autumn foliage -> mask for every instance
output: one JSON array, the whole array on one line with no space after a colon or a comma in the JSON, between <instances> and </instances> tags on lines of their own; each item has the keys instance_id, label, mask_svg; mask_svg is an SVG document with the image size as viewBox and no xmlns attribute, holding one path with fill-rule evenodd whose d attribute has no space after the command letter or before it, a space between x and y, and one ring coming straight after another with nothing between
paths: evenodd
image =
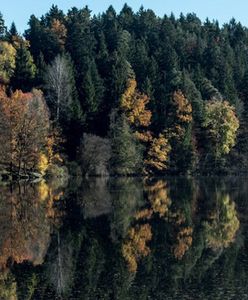
<instances>
[{"instance_id":1,"label":"autumn foliage","mask_svg":"<svg viewBox=\"0 0 248 300\"><path fill-rule=\"evenodd\" d=\"M149 148L147 158L145 161L146 169L146 173L148 173L152 171L152 170L161 171L165 170L167 167L167 163L169 159L169 155L171 148L168 140L163 134L159 134L158 138L153 138Z\"/></svg>"},{"instance_id":2,"label":"autumn foliage","mask_svg":"<svg viewBox=\"0 0 248 300\"><path fill-rule=\"evenodd\" d=\"M171 204L171 200L168 191L167 183L162 180L159 180L152 184L147 184L145 185L145 189L147 193L148 199L150 203L153 213L158 213L160 217L164 217L168 214L169 208Z\"/></svg>"},{"instance_id":3,"label":"autumn foliage","mask_svg":"<svg viewBox=\"0 0 248 300\"><path fill-rule=\"evenodd\" d=\"M43 155L43 161L45 160L44 155L47 155L47 150L50 126L48 109L44 100L42 92L38 90L34 90L29 93L24 93L21 91L17 91L12 94L10 98L2 91L0 97L0 111L3 118L0 121L0 138L3 146L0 156L0 164L9 164L10 169L16 168L20 174L21 171L27 172L27 170L36 169Z\"/></svg>"},{"instance_id":4,"label":"autumn foliage","mask_svg":"<svg viewBox=\"0 0 248 300\"><path fill-rule=\"evenodd\" d=\"M213 100L206 103L205 107L206 113L206 117L203 125L207 129L209 138L211 145L211 150L214 154L216 158L220 157L221 155L228 154L235 144L236 134L239 127L239 121L237 117L235 112L235 108L226 101L219 101Z\"/></svg>"},{"instance_id":5,"label":"autumn foliage","mask_svg":"<svg viewBox=\"0 0 248 300\"><path fill-rule=\"evenodd\" d=\"M147 243L151 240L152 236L151 226L149 224L146 224L142 225L138 225L134 227L133 227L129 230L127 238L122 247L122 254L128 265L128 268L130 272L136 272L137 270L137 263L139 259L146 256L150 253L150 249L147 245Z\"/></svg>"},{"instance_id":6,"label":"autumn foliage","mask_svg":"<svg viewBox=\"0 0 248 300\"><path fill-rule=\"evenodd\" d=\"M188 123L192 122L192 107L188 100L180 90L179 91L175 91L173 94L172 101L174 108L175 106L176 112L176 116L178 120L179 121L183 123Z\"/></svg>"},{"instance_id":7,"label":"autumn foliage","mask_svg":"<svg viewBox=\"0 0 248 300\"><path fill-rule=\"evenodd\" d=\"M1 188L0 203L0 210L5 213L0 216L1 239L0 248L0 271L4 270L9 266L9 262L21 263L25 261L29 261L36 265L42 264L46 253L50 243L50 235L53 225L57 225L61 218L61 214L54 206L54 202L59 200L63 193L63 188L54 182L49 185L42 181L35 185L28 185L20 183L11 187L11 189L7 186Z\"/></svg>"},{"instance_id":8,"label":"autumn foliage","mask_svg":"<svg viewBox=\"0 0 248 300\"><path fill-rule=\"evenodd\" d=\"M15 68L16 64L16 50L13 45L5 41L0 41L0 83L3 84L9 83L11 77L14 73Z\"/></svg>"},{"instance_id":9,"label":"autumn foliage","mask_svg":"<svg viewBox=\"0 0 248 300\"><path fill-rule=\"evenodd\" d=\"M192 238L193 230L191 227L187 227L180 230L177 235L177 242L175 246L174 247L173 251L175 258L179 259L179 260L183 258L183 257L187 251L191 247L193 239Z\"/></svg>"},{"instance_id":10,"label":"autumn foliage","mask_svg":"<svg viewBox=\"0 0 248 300\"><path fill-rule=\"evenodd\" d=\"M136 128L143 127L147 127L150 125L151 121L151 111L146 108L147 104L149 103L149 99L147 95L143 94L140 93L137 89L137 84L135 79L129 79L127 83L127 87L121 98L121 101L120 105L121 107L124 111L131 125L135 126Z\"/></svg>"},{"instance_id":11,"label":"autumn foliage","mask_svg":"<svg viewBox=\"0 0 248 300\"><path fill-rule=\"evenodd\" d=\"M235 240L236 234L239 228L240 224L234 202L230 198L229 194L224 194L218 193L216 201L216 207L210 213L208 219L204 224L206 245L213 250L217 250L223 248L227 248Z\"/></svg>"},{"instance_id":12,"label":"autumn foliage","mask_svg":"<svg viewBox=\"0 0 248 300\"><path fill-rule=\"evenodd\" d=\"M64 24L60 21L57 19L53 19L52 21L51 28L51 32L55 34L58 40L59 44L62 50L63 48L64 50L64 46L66 41L67 34L67 30Z\"/></svg>"},{"instance_id":13,"label":"autumn foliage","mask_svg":"<svg viewBox=\"0 0 248 300\"><path fill-rule=\"evenodd\" d=\"M137 89L137 84L135 78L130 78L127 83L127 87L125 91L121 97L120 104L121 109L123 110L128 120L130 125L133 129L134 135L140 142L144 144L146 148L145 155L147 157L144 161L144 174L152 173L154 171L164 171L167 167L167 163L169 159L170 146L168 140L165 135L161 134L157 137L149 130L149 126L151 123L152 113L147 107L150 100L148 96L140 93Z\"/></svg>"}]
</instances>

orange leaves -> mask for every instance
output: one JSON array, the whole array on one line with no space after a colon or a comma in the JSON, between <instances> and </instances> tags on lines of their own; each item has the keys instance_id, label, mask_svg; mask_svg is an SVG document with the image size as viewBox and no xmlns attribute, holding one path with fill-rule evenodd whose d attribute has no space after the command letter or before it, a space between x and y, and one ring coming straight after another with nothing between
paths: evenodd
<instances>
[{"instance_id":1,"label":"orange leaves","mask_svg":"<svg viewBox=\"0 0 248 300\"><path fill-rule=\"evenodd\" d=\"M169 207L171 203L170 197L168 195L168 191L167 187L166 182L160 180L146 185L145 190L147 193L150 206L139 211L134 215L135 220L143 224L137 224L129 229L127 236L122 246L122 254L124 258L128 265L129 272L136 272L138 264L138 262L141 258L145 257L150 254L150 249L147 244L152 238L152 228L150 224L143 222L147 222L155 216L155 214L159 214L159 216L164 218L167 216Z\"/></svg>"},{"instance_id":2,"label":"orange leaves","mask_svg":"<svg viewBox=\"0 0 248 300\"><path fill-rule=\"evenodd\" d=\"M183 123L188 123L192 122L193 118L192 117L192 107L188 100L187 99L183 94L181 91L176 91L175 93L174 91L172 102L175 107L176 107L176 112L178 120Z\"/></svg>"},{"instance_id":3,"label":"orange leaves","mask_svg":"<svg viewBox=\"0 0 248 300\"><path fill-rule=\"evenodd\" d=\"M9 163L13 167L17 168L19 173L23 169L25 173L28 168L33 168L38 164L42 154L45 150L47 137L49 132L49 113L42 92L37 90L33 90L32 93L24 93L18 89L16 92L12 94L9 99L3 91L0 93L0 107L1 113L4 117L0 121L0 132L1 140L5 140L6 144L3 148L0 157L0 162ZM45 161L43 156L43 166Z\"/></svg>"},{"instance_id":4,"label":"orange leaves","mask_svg":"<svg viewBox=\"0 0 248 300\"><path fill-rule=\"evenodd\" d=\"M149 224L145 224L143 225L137 225L129 230L127 239L124 243L122 247L122 254L128 265L128 267L129 271L133 273L137 271L137 261L141 258L147 256L150 252L150 250L147 244L152 238L151 226Z\"/></svg>"},{"instance_id":5,"label":"orange leaves","mask_svg":"<svg viewBox=\"0 0 248 300\"><path fill-rule=\"evenodd\" d=\"M120 107L124 112L127 118L129 123L135 130L134 135L140 142L144 143L147 148L147 158L144 162L145 166L144 171L145 174L151 173L154 171L164 171L167 167L167 163L169 159L169 153L171 149L167 139L163 134L159 134L158 138L154 138L152 132L146 129L151 123L152 112L146 108L146 107L149 102L148 96L140 93L137 89L137 84L135 79L130 78L127 83L127 87L121 98L120 103Z\"/></svg>"},{"instance_id":6,"label":"orange leaves","mask_svg":"<svg viewBox=\"0 0 248 300\"><path fill-rule=\"evenodd\" d=\"M9 261L20 263L26 260L30 261L35 265L42 264L45 254L50 243L50 236L52 225L58 221L54 218L57 218L56 212L53 206L53 200L49 199L58 195L61 188L53 189L47 186L43 181L36 185L29 185L19 182L19 185L13 185L11 191L10 191L9 187L2 187L1 192L1 208L5 213L0 219L1 232L0 259L0 269L5 269L7 266Z\"/></svg>"},{"instance_id":7,"label":"orange leaves","mask_svg":"<svg viewBox=\"0 0 248 300\"><path fill-rule=\"evenodd\" d=\"M192 244L193 239L192 238L193 230L191 227L187 227L180 230L177 236L177 243L175 247L174 248L174 254L175 258L180 259L178 260L182 259L186 252L190 247Z\"/></svg>"},{"instance_id":8,"label":"orange leaves","mask_svg":"<svg viewBox=\"0 0 248 300\"><path fill-rule=\"evenodd\" d=\"M136 131L134 134L137 139L142 142L146 143L152 141L153 137L152 138L152 133L149 131L144 132L140 132Z\"/></svg>"},{"instance_id":9,"label":"orange leaves","mask_svg":"<svg viewBox=\"0 0 248 300\"><path fill-rule=\"evenodd\" d=\"M155 169L161 171L166 169L167 167L167 163L169 159L169 155L171 148L169 144L168 140L164 135L160 134L158 138L154 138L152 141L151 145L148 152L147 158L145 161L146 167L153 169Z\"/></svg>"},{"instance_id":10,"label":"orange leaves","mask_svg":"<svg viewBox=\"0 0 248 300\"><path fill-rule=\"evenodd\" d=\"M59 43L62 49L64 48L65 43L67 35L67 30L64 24L59 21L60 20L54 19L53 20L51 26L51 30L57 37L59 41Z\"/></svg>"},{"instance_id":11,"label":"orange leaves","mask_svg":"<svg viewBox=\"0 0 248 300\"><path fill-rule=\"evenodd\" d=\"M125 111L132 110L133 101L133 97L135 93L137 85L137 83L135 79L129 79L127 83L127 87L124 93L121 98L121 108L125 110Z\"/></svg>"},{"instance_id":12,"label":"orange leaves","mask_svg":"<svg viewBox=\"0 0 248 300\"><path fill-rule=\"evenodd\" d=\"M168 190L165 182L161 180L160 180L155 183L156 184L146 186L146 190L148 194L148 199L150 202L152 209L153 213L158 213L160 217L164 217L167 215L169 208L171 204L171 200L168 194Z\"/></svg>"},{"instance_id":13,"label":"orange leaves","mask_svg":"<svg viewBox=\"0 0 248 300\"><path fill-rule=\"evenodd\" d=\"M130 123L130 125L134 125L136 127L141 127L139 126L145 127L149 126L151 122L151 111L147 109L146 110L146 106L149 102L149 98L145 94L141 94L136 88L137 84L135 80L136 79L129 79L127 84L127 88L123 95L122 95L120 103L121 109L123 109Z\"/></svg>"},{"instance_id":14,"label":"orange leaves","mask_svg":"<svg viewBox=\"0 0 248 300\"><path fill-rule=\"evenodd\" d=\"M137 212L134 217L135 217L136 220L149 219L152 217L153 213L152 209L144 209L142 210Z\"/></svg>"},{"instance_id":15,"label":"orange leaves","mask_svg":"<svg viewBox=\"0 0 248 300\"><path fill-rule=\"evenodd\" d=\"M187 125L191 123L193 119L192 114L192 107L188 100L187 99L183 94L181 91L175 91L173 94L172 99L172 103L174 107L176 110L175 121L171 128L167 128L166 132L170 140L174 140L178 142L181 142L184 138L186 131Z\"/></svg>"}]
</instances>

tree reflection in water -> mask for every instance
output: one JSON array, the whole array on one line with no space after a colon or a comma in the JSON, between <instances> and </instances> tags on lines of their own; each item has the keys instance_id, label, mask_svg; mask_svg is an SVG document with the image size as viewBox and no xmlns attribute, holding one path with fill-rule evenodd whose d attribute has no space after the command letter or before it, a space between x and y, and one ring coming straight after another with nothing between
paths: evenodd
<instances>
[{"instance_id":1,"label":"tree reflection in water","mask_svg":"<svg viewBox=\"0 0 248 300\"><path fill-rule=\"evenodd\" d=\"M51 234L58 222L59 216L59 212L54 206L54 202L59 200L63 193L60 187L53 184L49 185L42 181L37 184L28 184L24 182L5 186L1 186L0 207L0 228L1 232L0 239L0 268L2 272L1 288L6 283L11 290L14 290L14 281L9 279L10 275L9 270L13 264L20 264L26 261L30 262L34 266L42 264L47 253L51 238ZM15 299L15 295L4 298L8 299ZM12 281L12 285L8 284Z\"/></svg>"},{"instance_id":2,"label":"tree reflection in water","mask_svg":"<svg viewBox=\"0 0 248 300\"><path fill-rule=\"evenodd\" d=\"M121 178L93 178L76 185L74 181L66 188L53 183L23 184L1 187L0 206L0 265L1 269L0 284L0 299L173 299L182 299L186 297L197 299L216 299L219 290L228 300L233 295L238 295L237 300L248 292L246 286L248 269L246 222L247 209L245 181L233 179L195 179L177 178L157 179Z\"/></svg>"}]
</instances>

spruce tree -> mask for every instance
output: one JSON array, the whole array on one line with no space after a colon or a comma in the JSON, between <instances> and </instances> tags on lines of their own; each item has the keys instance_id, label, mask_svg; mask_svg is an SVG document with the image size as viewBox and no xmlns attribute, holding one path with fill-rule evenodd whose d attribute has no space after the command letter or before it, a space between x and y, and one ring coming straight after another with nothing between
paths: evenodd
<instances>
[{"instance_id":1,"label":"spruce tree","mask_svg":"<svg viewBox=\"0 0 248 300\"><path fill-rule=\"evenodd\" d=\"M24 42L21 42L20 46L17 48L16 55L16 66L15 70L14 75L11 80L11 84L14 90L19 89L23 91L30 91L34 84L34 82L36 71L36 67L30 52Z\"/></svg>"},{"instance_id":2,"label":"spruce tree","mask_svg":"<svg viewBox=\"0 0 248 300\"><path fill-rule=\"evenodd\" d=\"M6 33L6 29L5 22L3 18L3 16L0 12L0 39L3 39Z\"/></svg>"},{"instance_id":3,"label":"spruce tree","mask_svg":"<svg viewBox=\"0 0 248 300\"><path fill-rule=\"evenodd\" d=\"M142 167L142 149L130 128L127 120L124 114L119 114L116 110L111 113L110 135L112 151L111 166L111 171L113 174L124 175L136 175L141 173Z\"/></svg>"}]
</instances>

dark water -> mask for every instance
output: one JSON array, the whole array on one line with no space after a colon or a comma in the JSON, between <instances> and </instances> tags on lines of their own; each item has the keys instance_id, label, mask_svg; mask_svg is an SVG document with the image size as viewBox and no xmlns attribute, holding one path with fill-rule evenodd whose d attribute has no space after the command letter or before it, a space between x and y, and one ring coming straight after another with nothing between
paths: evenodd
<instances>
[{"instance_id":1,"label":"dark water","mask_svg":"<svg viewBox=\"0 0 248 300\"><path fill-rule=\"evenodd\" d=\"M29 184L21 183L9 186L1 186L0 205L0 299L14 300L41 299L137 299L248 299L248 234L247 229L248 207L248 178L208 178L190 179L182 178L160 179L92 179L81 182L73 181L66 187L57 182L49 183Z\"/></svg>"}]
</instances>

